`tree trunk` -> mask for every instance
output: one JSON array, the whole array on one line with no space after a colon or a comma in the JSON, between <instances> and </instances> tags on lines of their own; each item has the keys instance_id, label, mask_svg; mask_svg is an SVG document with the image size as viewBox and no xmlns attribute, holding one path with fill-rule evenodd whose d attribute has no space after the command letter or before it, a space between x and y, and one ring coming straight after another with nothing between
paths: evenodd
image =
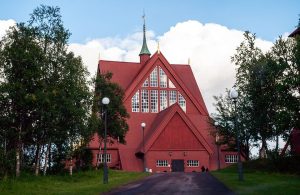
<instances>
[{"instance_id":1,"label":"tree trunk","mask_svg":"<svg viewBox=\"0 0 300 195\"><path fill-rule=\"evenodd\" d=\"M40 163L40 153L41 155L40 148L40 144L37 144L37 146L35 158L35 176L38 176L39 175Z\"/></svg>"},{"instance_id":2,"label":"tree trunk","mask_svg":"<svg viewBox=\"0 0 300 195\"><path fill-rule=\"evenodd\" d=\"M275 149L277 157L279 154L279 137L280 136L276 135L276 145Z\"/></svg>"},{"instance_id":3,"label":"tree trunk","mask_svg":"<svg viewBox=\"0 0 300 195\"><path fill-rule=\"evenodd\" d=\"M47 167L48 164L50 151L51 147L51 143L49 142L46 150L45 161L43 171L43 175L46 175L47 169L48 165Z\"/></svg>"},{"instance_id":4,"label":"tree trunk","mask_svg":"<svg viewBox=\"0 0 300 195\"><path fill-rule=\"evenodd\" d=\"M73 159L71 155L70 161L69 164L70 162L69 171L70 176L72 176L73 170Z\"/></svg>"},{"instance_id":5,"label":"tree trunk","mask_svg":"<svg viewBox=\"0 0 300 195\"><path fill-rule=\"evenodd\" d=\"M21 159L20 157L21 155L21 128L22 130L21 125L20 123L19 127L17 144L16 151L16 177L19 177L20 175L20 169L21 161L20 163Z\"/></svg>"},{"instance_id":6,"label":"tree trunk","mask_svg":"<svg viewBox=\"0 0 300 195\"><path fill-rule=\"evenodd\" d=\"M73 152L73 145L72 140L70 144L71 146L70 150L71 149L70 159L69 166L69 170L70 176L72 176L73 170L73 156L72 158Z\"/></svg>"},{"instance_id":7,"label":"tree trunk","mask_svg":"<svg viewBox=\"0 0 300 195\"><path fill-rule=\"evenodd\" d=\"M266 139L264 138L262 138L262 144L261 148L259 152L259 157L262 158L266 158L267 156L266 152L267 150L267 146Z\"/></svg>"}]
</instances>

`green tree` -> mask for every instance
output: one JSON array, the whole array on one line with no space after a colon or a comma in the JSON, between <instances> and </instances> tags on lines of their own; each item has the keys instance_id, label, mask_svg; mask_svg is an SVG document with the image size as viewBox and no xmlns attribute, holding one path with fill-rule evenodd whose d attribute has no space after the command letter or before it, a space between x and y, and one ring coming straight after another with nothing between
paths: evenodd
<instances>
[{"instance_id":1,"label":"green tree","mask_svg":"<svg viewBox=\"0 0 300 195\"><path fill-rule=\"evenodd\" d=\"M11 29L1 42L0 59L0 69L3 80L0 81L1 117L0 138L2 143L1 148L3 152L0 153L8 157L8 149L15 153L16 166L15 171L18 177L20 173L21 165L30 167L34 162L36 175L39 174L41 158L44 158L44 173L48 165L59 167L65 167L62 163L68 156L72 156L73 149L90 138L92 132L88 130L88 118L90 117L91 97L88 86L87 78L88 74L86 69L83 65L80 57L75 57L73 53L67 51L67 43L70 33L64 29L61 19L59 7L42 6L35 9L28 24L21 23ZM14 160L5 158L8 162ZM49 156L52 156L51 163Z\"/></svg>"},{"instance_id":2,"label":"green tree","mask_svg":"<svg viewBox=\"0 0 300 195\"><path fill-rule=\"evenodd\" d=\"M20 172L22 149L22 145L24 144L24 140L29 134L32 128L33 120L32 114L34 105L37 82L40 76L39 65L43 59L42 52L35 39L35 31L26 27L23 23L11 28L10 31L2 41L0 54L1 58L1 68L3 79L1 82L1 106L2 110L1 115L2 120L1 127L2 134L5 141L4 144L5 152L15 152L16 164L15 170L16 176L20 176ZM11 151L7 151L8 147Z\"/></svg>"},{"instance_id":3,"label":"green tree","mask_svg":"<svg viewBox=\"0 0 300 195\"><path fill-rule=\"evenodd\" d=\"M102 114L104 110L104 106L101 101L103 97L107 97L111 100L107 107L107 121L110 121L107 125L108 132L107 133L108 137L112 139L110 141L117 140L121 143L125 143L125 136L128 130L128 125L126 120L129 116L125 107L123 103L124 96L124 92L122 88L118 84L111 82L112 73L108 73L104 74L97 74L95 81L95 91L93 108L94 128L97 132L100 138L102 140L104 133L104 126L102 118Z\"/></svg>"},{"instance_id":4,"label":"green tree","mask_svg":"<svg viewBox=\"0 0 300 195\"><path fill-rule=\"evenodd\" d=\"M260 157L266 157L267 145L268 140L277 140L276 151L278 151L278 143L279 137L288 135L291 129L298 126L299 122L299 64L297 61L299 54L297 54L297 38L296 42L289 39L285 40L280 37L274 44L270 51L263 53L259 48L255 46L256 36L246 31L244 35L245 39L239 46L236 53L232 58L232 62L236 64L237 68L236 77L236 84L239 93L238 114L239 117L238 122L240 129L244 130L244 136L256 143L259 141L262 143L260 151ZM217 108L216 120L228 120L228 109L224 109L228 103L228 100L219 97L216 104ZM224 126L226 133L230 136L230 129ZM242 143L247 145L247 142Z\"/></svg>"},{"instance_id":5,"label":"green tree","mask_svg":"<svg viewBox=\"0 0 300 195\"><path fill-rule=\"evenodd\" d=\"M214 105L216 108L216 113L213 113L212 118L215 123L217 129L217 133L220 138L218 142L222 145L226 145L229 149L233 150L237 150L237 146L236 139L238 135L236 128L238 128L240 133L239 138L240 138L241 146L243 147L242 154L244 158L248 160L250 157L250 150L252 146L252 142L255 138L250 131L251 130L247 124L251 124L251 121L249 121L249 116L248 118L247 113L242 110L245 109L246 102L243 102L244 99L239 97L236 104L236 111L234 107L234 103L230 100L229 95L229 90L226 90L225 95L213 96L216 102ZM238 117L236 118L237 124L236 122L237 127L234 127L235 118L233 117Z\"/></svg>"}]
</instances>

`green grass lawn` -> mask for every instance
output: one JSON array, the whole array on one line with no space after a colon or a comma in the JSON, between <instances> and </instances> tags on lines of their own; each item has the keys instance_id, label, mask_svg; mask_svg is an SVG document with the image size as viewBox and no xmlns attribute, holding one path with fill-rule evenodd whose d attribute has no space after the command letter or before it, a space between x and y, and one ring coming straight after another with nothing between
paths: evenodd
<instances>
[{"instance_id":1,"label":"green grass lawn","mask_svg":"<svg viewBox=\"0 0 300 195\"><path fill-rule=\"evenodd\" d=\"M240 182L238 179L237 167L233 166L219 171L215 171L211 172L212 174L226 185L236 193L239 194L263 194L267 195L272 194L272 195L276 194L299 195L300 193L300 175L293 175L278 173L274 173L258 171L253 171L245 169L244 172L244 181Z\"/></svg>"},{"instance_id":2,"label":"green grass lawn","mask_svg":"<svg viewBox=\"0 0 300 195\"><path fill-rule=\"evenodd\" d=\"M9 179L5 181L0 181L0 195L13 194L19 195L31 194L29 195L40 194L46 195L55 194L89 194L94 195L109 191L111 189L122 185L142 178L147 176L148 174L144 173L130 172L119 171L109 170L109 184L103 184L103 176L102 171L89 171L77 173L73 174L73 176L66 175L44 176L40 176L36 177L31 175L23 175L18 179Z\"/></svg>"}]
</instances>

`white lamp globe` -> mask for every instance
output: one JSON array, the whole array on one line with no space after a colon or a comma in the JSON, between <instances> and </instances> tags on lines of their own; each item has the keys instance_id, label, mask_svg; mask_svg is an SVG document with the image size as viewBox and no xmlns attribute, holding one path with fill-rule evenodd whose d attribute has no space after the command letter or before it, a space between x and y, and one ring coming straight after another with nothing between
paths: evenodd
<instances>
[{"instance_id":1,"label":"white lamp globe","mask_svg":"<svg viewBox=\"0 0 300 195\"><path fill-rule=\"evenodd\" d=\"M108 97L104 97L102 100L102 104L107 105L109 104L110 100Z\"/></svg>"}]
</instances>

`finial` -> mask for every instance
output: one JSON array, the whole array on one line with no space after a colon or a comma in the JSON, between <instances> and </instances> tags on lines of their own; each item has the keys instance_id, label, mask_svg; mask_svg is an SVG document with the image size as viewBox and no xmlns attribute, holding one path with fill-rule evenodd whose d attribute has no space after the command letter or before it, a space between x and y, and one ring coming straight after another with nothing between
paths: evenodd
<instances>
[{"instance_id":1,"label":"finial","mask_svg":"<svg viewBox=\"0 0 300 195\"><path fill-rule=\"evenodd\" d=\"M190 65L190 58L188 58L188 65Z\"/></svg>"},{"instance_id":2,"label":"finial","mask_svg":"<svg viewBox=\"0 0 300 195\"><path fill-rule=\"evenodd\" d=\"M145 17L145 13L143 10L143 16L142 14L143 22L144 22L143 25L143 43L142 48L139 55L144 55L142 54L151 55L148 49L146 41L146 32Z\"/></svg>"},{"instance_id":3,"label":"finial","mask_svg":"<svg viewBox=\"0 0 300 195\"><path fill-rule=\"evenodd\" d=\"M142 16L144 23L145 26L145 10L143 8L143 14Z\"/></svg>"},{"instance_id":4,"label":"finial","mask_svg":"<svg viewBox=\"0 0 300 195\"><path fill-rule=\"evenodd\" d=\"M157 53L160 54L160 44L158 40L157 47Z\"/></svg>"}]
</instances>

